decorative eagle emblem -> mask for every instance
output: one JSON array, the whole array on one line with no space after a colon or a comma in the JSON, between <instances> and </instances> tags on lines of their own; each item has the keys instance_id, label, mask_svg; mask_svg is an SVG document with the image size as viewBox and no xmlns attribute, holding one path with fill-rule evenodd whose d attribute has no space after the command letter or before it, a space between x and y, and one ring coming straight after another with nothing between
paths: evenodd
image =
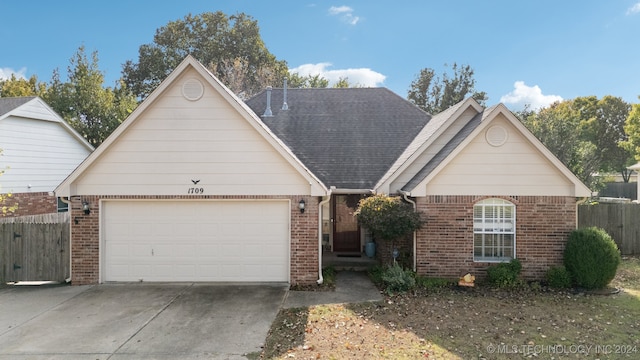
<instances>
[{"instance_id":1,"label":"decorative eagle emblem","mask_svg":"<svg viewBox=\"0 0 640 360\"><path fill-rule=\"evenodd\" d=\"M191 182L192 181L194 185L196 185L201 181L199 180L193 180L192 178Z\"/></svg>"}]
</instances>

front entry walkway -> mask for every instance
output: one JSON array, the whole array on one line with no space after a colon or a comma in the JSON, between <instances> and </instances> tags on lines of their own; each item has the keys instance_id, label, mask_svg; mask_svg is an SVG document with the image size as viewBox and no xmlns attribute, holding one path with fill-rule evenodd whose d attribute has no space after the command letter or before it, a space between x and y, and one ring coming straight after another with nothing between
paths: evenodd
<instances>
[{"instance_id":1,"label":"front entry walkway","mask_svg":"<svg viewBox=\"0 0 640 360\"><path fill-rule=\"evenodd\" d=\"M307 307L316 305L350 303L356 303L378 301L382 301L383 298L380 292L365 272L361 271L339 271L336 275L336 286L334 291L288 291L285 299L283 303L283 308L292 308Z\"/></svg>"},{"instance_id":2,"label":"front entry walkway","mask_svg":"<svg viewBox=\"0 0 640 360\"><path fill-rule=\"evenodd\" d=\"M344 270L365 271L371 267L379 264L377 259L368 257L363 253L347 253L324 251L322 260L323 268L331 266L336 270Z\"/></svg>"}]
</instances>

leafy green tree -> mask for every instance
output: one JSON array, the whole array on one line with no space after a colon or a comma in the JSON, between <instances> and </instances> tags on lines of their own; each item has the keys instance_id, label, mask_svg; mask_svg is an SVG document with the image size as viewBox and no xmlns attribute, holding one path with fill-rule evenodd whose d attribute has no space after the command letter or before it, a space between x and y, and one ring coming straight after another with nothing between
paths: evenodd
<instances>
[{"instance_id":1,"label":"leafy green tree","mask_svg":"<svg viewBox=\"0 0 640 360\"><path fill-rule=\"evenodd\" d=\"M13 73L9 79L0 81L0 97L14 97L37 96L41 96L47 91L46 83L39 82L36 75L32 75L28 80L23 78L17 78Z\"/></svg>"},{"instance_id":2,"label":"leafy green tree","mask_svg":"<svg viewBox=\"0 0 640 360\"><path fill-rule=\"evenodd\" d=\"M407 96L408 100L429 113L436 114L463 100L468 96L472 97L482 104L487 100L487 96L485 92L478 92L475 88L474 70L468 65L464 65L458 66L455 62L451 67L454 75L448 75L446 71L440 76L436 75L435 70L428 68L423 68L412 82Z\"/></svg>"},{"instance_id":3,"label":"leafy green tree","mask_svg":"<svg viewBox=\"0 0 640 360\"><path fill-rule=\"evenodd\" d=\"M339 79L333 87L336 88L347 88L351 87L347 77L340 77Z\"/></svg>"},{"instance_id":4,"label":"leafy green tree","mask_svg":"<svg viewBox=\"0 0 640 360\"><path fill-rule=\"evenodd\" d=\"M288 86L292 88L327 88L329 85L329 81L318 74L316 75L312 75L302 76L298 73L294 72L289 74L288 79Z\"/></svg>"},{"instance_id":5,"label":"leafy green tree","mask_svg":"<svg viewBox=\"0 0 640 360\"><path fill-rule=\"evenodd\" d=\"M633 104L628 116L625 121L624 130L628 136L627 140L622 142L622 146L630 152L634 157L636 161L640 161L640 104Z\"/></svg>"},{"instance_id":6,"label":"leafy green tree","mask_svg":"<svg viewBox=\"0 0 640 360\"><path fill-rule=\"evenodd\" d=\"M130 60L123 65L123 79L130 90L141 99L145 99L188 54L193 56L210 70L226 85L234 92L246 98L251 96L266 86L281 82L288 72L286 62L277 60L275 56L268 51L260 35L257 21L243 13L227 16L222 11L203 13L195 16L190 14L181 20L172 21L157 30L152 43L140 46L137 63Z\"/></svg>"},{"instance_id":7,"label":"leafy green tree","mask_svg":"<svg viewBox=\"0 0 640 360\"><path fill-rule=\"evenodd\" d=\"M85 138L91 145L98 146L137 106L136 98L129 92L122 81L116 88L104 87L104 75L98 68L98 52L93 52L90 59L86 55L83 45L71 59L68 69L68 82L61 82L58 70L54 71L49 89L44 97L45 101Z\"/></svg>"},{"instance_id":8,"label":"leafy green tree","mask_svg":"<svg viewBox=\"0 0 640 360\"><path fill-rule=\"evenodd\" d=\"M546 108L540 109L537 113L529 112L521 120L526 127L561 161L579 178L588 186L592 188L597 187L593 175L600 168L597 159L597 147L591 142L585 140L581 130L581 113L571 99L563 102L557 102Z\"/></svg>"},{"instance_id":9,"label":"leafy green tree","mask_svg":"<svg viewBox=\"0 0 640 360\"><path fill-rule=\"evenodd\" d=\"M1 183L0 186L0 215L5 215L8 213L16 212L14 211L17 210L18 204L16 203L12 205L7 205L5 204L8 199L12 197L12 193L3 193ZM5 169L5 168L0 168L0 176L4 175ZM0 149L0 158L2 155L2 149Z\"/></svg>"},{"instance_id":10,"label":"leafy green tree","mask_svg":"<svg viewBox=\"0 0 640 360\"><path fill-rule=\"evenodd\" d=\"M625 121L631 109L631 105L622 100L622 98L608 95L599 100L594 96L574 98L573 102L575 107L580 113L581 120L580 129L584 140L592 143L597 150L595 157L592 161L597 163L597 170L603 172L620 172L625 182L629 182L630 172L626 167L633 163L633 155L621 145L629 138L624 130Z\"/></svg>"}]
</instances>

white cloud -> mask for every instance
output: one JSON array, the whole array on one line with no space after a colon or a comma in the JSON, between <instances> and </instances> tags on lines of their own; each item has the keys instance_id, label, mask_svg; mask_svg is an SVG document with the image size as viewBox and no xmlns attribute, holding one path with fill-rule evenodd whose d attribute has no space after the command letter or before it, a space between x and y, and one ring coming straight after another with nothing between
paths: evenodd
<instances>
[{"instance_id":1,"label":"white cloud","mask_svg":"<svg viewBox=\"0 0 640 360\"><path fill-rule=\"evenodd\" d=\"M329 81L329 86L331 86L337 82L341 78L348 78L349 83L353 86L374 87L381 86L386 78L386 76L368 68L346 69L331 70L327 69L333 64L327 62L312 64L304 64L288 70L292 73L297 73L301 76L306 76L310 75L314 76L319 75Z\"/></svg>"},{"instance_id":2,"label":"white cloud","mask_svg":"<svg viewBox=\"0 0 640 360\"><path fill-rule=\"evenodd\" d=\"M526 105L530 106L531 110L536 110L550 105L555 102L564 100L559 95L543 95L539 86L528 86L522 81L516 81L514 84L514 90L500 98L500 102L504 103L517 110L522 110Z\"/></svg>"},{"instance_id":3,"label":"white cloud","mask_svg":"<svg viewBox=\"0 0 640 360\"><path fill-rule=\"evenodd\" d=\"M635 13L640 13L640 2L637 2L627 10L626 14L628 15L637 14Z\"/></svg>"},{"instance_id":4,"label":"white cloud","mask_svg":"<svg viewBox=\"0 0 640 360\"><path fill-rule=\"evenodd\" d=\"M348 24L352 25L356 25L360 21L360 17L353 15L354 10L348 6L331 6L329 9L329 14L333 16L339 16L342 21Z\"/></svg>"},{"instance_id":5,"label":"white cloud","mask_svg":"<svg viewBox=\"0 0 640 360\"><path fill-rule=\"evenodd\" d=\"M11 68L0 68L0 80L10 79L12 74L15 75L16 78L21 79L26 79L26 68L21 68L21 69L17 71Z\"/></svg>"}]
</instances>

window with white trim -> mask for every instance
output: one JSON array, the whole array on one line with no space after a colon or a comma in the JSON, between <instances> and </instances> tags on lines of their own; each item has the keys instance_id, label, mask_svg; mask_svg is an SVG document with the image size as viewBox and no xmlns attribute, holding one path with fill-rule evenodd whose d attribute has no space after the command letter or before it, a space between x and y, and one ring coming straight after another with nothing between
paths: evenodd
<instances>
[{"instance_id":1,"label":"window with white trim","mask_svg":"<svg viewBox=\"0 0 640 360\"><path fill-rule=\"evenodd\" d=\"M474 205L474 261L501 262L508 262L515 257L515 205L507 200L495 198L480 201Z\"/></svg>"}]
</instances>

